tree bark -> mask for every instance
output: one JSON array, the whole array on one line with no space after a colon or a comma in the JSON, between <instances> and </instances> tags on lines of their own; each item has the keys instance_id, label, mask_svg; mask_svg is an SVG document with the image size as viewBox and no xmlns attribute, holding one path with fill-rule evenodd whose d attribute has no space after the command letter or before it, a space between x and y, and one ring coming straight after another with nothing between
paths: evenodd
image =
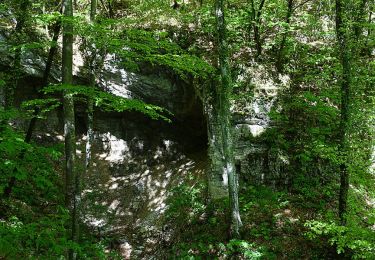
<instances>
[{"instance_id":1,"label":"tree bark","mask_svg":"<svg viewBox=\"0 0 375 260\"><path fill-rule=\"evenodd\" d=\"M42 87L47 86L50 73L52 67L53 61L54 56L57 50L57 42L59 34L60 34L61 24L59 21L55 26L53 39L52 40L53 45L50 48L47 60L45 69L43 75L42 83ZM29 143L31 142L32 134L35 128L37 120L37 116L40 112L39 109L36 109L29 123L29 124L24 141L25 143ZM9 198L16 183L16 179L13 175L8 183L7 187L4 190L4 194L3 194L5 198ZM24 159L25 153L26 151L22 150L19 156L20 160ZM38 98L41 98L41 94L38 94Z\"/></svg>"},{"instance_id":2,"label":"tree bark","mask_svg":"<svg viewBox=\"0 0 375 260\"><path fill-rule=\"evenodd\" d=\"M89 172L90 167L91 163L92 154L93 134L94 134L93 129L93 112L94 108L93 99L89 97L87 100L87 136L86 149L85 168L85 174L87 175Z\"/></svg>"},{"instance_id":3,"label":"tree bark","mask_svg":"<svg viewBox=\"0 0 375 260\"><path fill-rule=\"evenodd\" d=\"M68 231L70 240L73 242L78 242L79 232L78 228L79 214L78 210L79 206L79 201L80 177L78 172L75 168L76 147L75 140L75 127L74 104L73 95L67 90L63 90L64 124L65 150L66 161L65 164L65 205L69 211L70 217L70 223ZM62 83L68 85L66 86L72 85L73 73L72 75L73 63L73 23L69 18L73 18L73 5L72 0L63 0L63 13L65 18L68 18L68 20L63 23L63 38L62 61ZM68 255L68 259L76 259L76 252L69 250Z\"/></svg>"},{"instance_id":4,"label":"tree bark","mask_svg":"<svg viewBox=\"0 0 375 260\"><path fill-rule=\"evenodd\" d=\"M276 62L276 67L278 72L281 73L283 72L284 62L284 51L287 38L288 34L288 32L287 30L283 32L279 50L278 50ZM289 27L291 18L293 11L293 0L288 0L288 7L286 17L285 16L285 21L288 27Z\"/></svg>"},{"instance_id":5,"label":"tree bark","mask_svg":"<svg viewBox=\"0 0 375 260\"><path fill-rule=\"evenodd\" d=\"M259 5L258 10L255 9L255 5L254 0L251 0L252 16L252 24L254 36L254 40L256 47L256 57L257 59L261 56L262 52L262 45L260 33L260 25L262 10L264 6L265 2L265 0L261 0L260 4Z\"/></svg>"},{"instance_id":6,"label":"tree bark","mask_svg":"<svg viewBox=\"0 0 375 260\"><path fill-rule=\"evenodd\" d=\"M87 175L88 174L91 162L92 153L93 133L93 122L94 102L92 98L93 97L88 97L87 100L87 135L85 163L85 175ZM94 65L96 57L96 52L93 58L89 60L90 64L89 63L90 73L90 87L95 87L95 70ZM96 19L97 5L97 0L91 0L90 19L90 23L94 23ZM90 47L93 49L96 47L91 45Z\"/></svg>"},{"instance_id":7,"label":"tree bark","mask_svg":"<svg viewBox=\"0 0 375 260\"><path fill-rule=\"evenodd\" d=\"M354 32L356 39L360 38L363 32L363 23L367 22L366 21L366 17L365 15L366 5L368 0L362 0L360 3L360 5L357 11L355 24L354 28Z\"/></svg>"},{"instance_id":8,"label":"tree bark","mask_svg":"<svg viewBox=\"0 0 375 260\"><path fill-rule=\"evenodd\" d=\"M106 1L108 2L109 17L112 18L114 18L114 12L112 2L111 0Z\"/></svg>"},{"instance_id":9,"label":"tree bark","mask_svg":"<svg viewBox=\"0 0 375 260\"><path fill-rule=\"evenodd\" d=\"M228 182L230 214L231 218L230 229L232 238L240 238L239 229L242 224L239 211L238 190L238 180L235 169L234 160L233 141L231 125L230 104L230 98L232 86L232 82L229 64L229 56L226 35L226 27L224 11L225 0L216 0L216 10L217 34L219 63L221 84L217 84L216 91L216 99L214 103L217 106L214 111L217 115L221 138L220 137L221 145L222 157L221 157L223 169L222 170L224 176L227 176Z\"/></svg>"},{"instance_id":10,"label":"tree bark","mask_svg":"<svg viewBox=\"0 0 375 260\"><path fill-rule=\"evenodd\" d=\"M351 85L351 74L350 51L350 46L348 46L347 31L347 26L344 21L343 15L343 4L342 0L336 0L336 33L340 55L340 60L342 69L341 82L341 116L340 120L339 149L343 156L342 161L340 164L340 180L339 203L339 217L342 225L346 225L347 201L349 186L349 172L347 160L347 156L349 151L348 132L350 120Z\"/></svg>"},{"instance_id":11,"label":"tree bark","mask_svg":"<svg viewBox=\"0 0 375 260\"><path fill-rule=\"evenodd\" d=\"M58 38L60 34L61 28L61 22L59 21L54 25L54 29L52 41L52 45L50 48L47 60L45 69L43 75L42 83L42 87L46 87L48 84L48 80L52 67L53 63L53 59L57 51L57 44ZM30 120L28 128L26 133L25 142L29 143L31 140L33 131L34 131L37 120L37 116L40 112L38 108L34 113L33 118ZM38 94L38 98L40 98L43 96L40 94Z\"/></svg>"},{"instance_id":12,"label":"tree bark","mask_svg":"<svg viewBox=\"0 0 375 260\"><path fill-rule=\"evenodd\" d=\"M369 0L362 0L359 4L355 17L354 26L354 38L357 44L352 46L354 47L358 47L354 50L356 54L356 58L359 58L367 55L370 56L372 49L368 43L368 40L371 39L370 34L370 30L371 26L368 26L367 34L366 38L363 33L364 31L364 24L367 22L369 23L367 24L371 24L371 14L373 13L371 10L371 4L369 7L369 11L368 13L366 12L366 8L368 1ZM368 21L367 20L367 16L369 12L369 14Z\"/></svg>"},{"instance_id":13,"label":"tree bark","mask_svg":"<svg viewBox=\"0 0 375 260\"><path fill-rule=\"evenodd\" d=\"M18 84L21 72L21 43L23 42L22 37L22 32L24 29L28 16L29 9L31 4L29 0L22 0L19 7L21 11L19 15L16 16L17 24L14 33L14 44L16 45L15 54L13 62L13 65L11 79L7 82L5 92L5 109L9 109L12 108L14 100L14 92Z\"/></svg>"},{"instance_id":14,"label":"tree bark","mask_svg":"<svg viewBox=\"0 0 375 260\"><path fill-rule=\"evenodd\" d=\"M97 0L91 0L90 11L90 21L93 22L94 22L96 18L97 6Z\"/></svg>"},{"instance_id":15,"label":"tree bark","mask_svg":"<svg viewBox=\"0 0 375 260\"><path fill-rule=\"evenodd\" d=\"M208 139L209 147L208 152L210 160L210 164L208 172L208 187L211 200L219 200L228 197L228 176L223 172L224 166L224 162L223 162L221 134L220 124L218 116L218 108L216 96L216 89L215 85L220 83L216 81L212 81L211 88L204 88L205 92L204 96L205 102L205 112L207 116L207 125Z\"/></svg>"},{"instance_id":16,"label":"tree bark","mask_svg":"<svg viewBox=\"0 0 375 260\"><path fill-rule=\"evenodd\" d=\"M14 99L14 92L17 87L21 72L21 50L20 45L22 41L22 32L24 28L27 18L27 14L29 10L30 4L30 0L23 0L20 5L21 14L17 16L17 24L14 33L14 43L17 47L15 51L15 55L13 61L13 66L11 72L11 78L7 82L5 88L5 100L4 109L7 110L11 109L13 107ZM9 181L3 192L4 198L9 198L13 188L16 182L16 177L12 176ZM5 130L8 120L4 120L0 122L0 133ZM20 157L24 156L25 151L22 151ZM16 171L16 169L13 170Z\"/></svg>"}]
</instances>

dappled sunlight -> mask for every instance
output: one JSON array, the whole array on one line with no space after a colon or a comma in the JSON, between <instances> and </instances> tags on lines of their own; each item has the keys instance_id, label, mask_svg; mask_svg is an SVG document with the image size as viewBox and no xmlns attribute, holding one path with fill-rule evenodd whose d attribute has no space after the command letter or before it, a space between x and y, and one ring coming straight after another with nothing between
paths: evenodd
<instances>
[{"instance_id":1,"label":"dappled sunlight","mask_svg":"<svg viewBox=\"0 0 375 260\"><path fill-rule=\"evenodd\" d=\"M278 213L277 213L274 215L276 227L280 229L285 227L286 224L293 224L299 221L299 217L294 217L291 209L287 208Z\"/></svg>"},{"instance_id":2,"label":"dappled sunlight","mask_svg":"<svg viewBox=\"0 0 375 260\"><path fill-rule=\"evenodd\" d=\"M125 153L129 151L129 148L127 144L124 140L118 139L114 136L109 133L109 132L104 134L100 137L103 141L104 139L103 145L103 149L109 153L105 154L101 154L100 157L103 158L113 164L114 163L121 163L124 159Z\"/></svg>"},{"instance_id":3,"label":"dappled sunlight","mask_svg":"<svg viewBox=\"0 0 375 260\"><path fill-rule=\"evenodd\" d=\"M106 90L115 95L120 96L126 98L132 97L131 92L126 87L130 85L137 79L134 73L129 72L124 69L117 66L115 62L116 60L116 54L107 54L104 60L104 68L103 73L102 71L103 76L100 80L101 85L104 86Z\"/></svg>"},{"instance_id":4,"label":"dappled sunlight","mask_svg":"<svg viewBox=\"0 0 375 260\"><path fill-rule=\"evenodd\" d=\"M196 146L195 151L186 152L181 144L175 137L176 132L170 135L168 128L161 134L155 134L152 127L147 125L127 124L115 119L108 124L111 128L95 131L92 155L93 159L93 164L84 182L83 196L84 220L87 225L91 226L94 231L104 235L120 237L126 240L125 244L121 244L124 248L128 246L133 250L142 247L144 252L154 250L157 245L163 241L159 239L164 233L162 223L163 215L168 207L167 201L172 189L180 184L188 181L191 174L200 178L204 177L207 161L205 147ZM84 135L77 143L77 148L82 151L77 155L81 162L85 156L83 148L87 137ZM146 241L144 245L139 245L139 241ZM189 145L193 145L195 141L191 139ZM99 124L101 119L96 119ZM184 138L192 138L185 135Z\"/></svg>"}]
</instances>

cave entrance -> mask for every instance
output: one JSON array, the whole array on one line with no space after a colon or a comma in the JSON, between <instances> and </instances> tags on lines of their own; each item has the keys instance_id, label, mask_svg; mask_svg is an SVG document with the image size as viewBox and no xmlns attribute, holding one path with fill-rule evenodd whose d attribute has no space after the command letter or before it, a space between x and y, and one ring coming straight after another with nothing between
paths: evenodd
<instances>
[{"instance_id":1,"label":"cave entrance","mask_svg":"<svg viewBox=\"0 0 375 260\"><path fill-rule=\"evenodd\" d=\"M85 222L96 228L104 229L115 236L128 241L132 248L147 247L151 252L161 246L163 242L160 238L164 232L162 220L174 188L181 184L189 185L193 181L204 181L207 164L207 148L208 144L207 131L207 125L202 102L195 93L192 85L170 80L163 80L159 77L149 75L145 77L139 77L137 82L132 85L127 86L127 90L139 97L146 103L154 104L167 109L173 114L171 123L161 120L154 120L137 112L129 111L121 113L96 111L94 122L95 139L93 157L93 171L86 181L87 186L91 188L86 191L87 202L85 211L89 217ZM142 232L147 228L153 231L151 236ZM102 205L99 212L96 205ZM95 200L95 205L90 203Z\"/></svg>"},{"instance_id":2,"label":"cave entrance","mask_svg":"<svg viewBox=\"0 0 375 260\"><path fill-rule=\"evenodd\" d=\"M183 114L177 115L173 118L172 126L172 130L174 133L174 138L181 144L181 148L187 153L194 153L198 152L207 151L208 144L207 125L206 119L202 103L198 98L195 98L187 111L186 109Z\"/></svg>"}]
</instances>

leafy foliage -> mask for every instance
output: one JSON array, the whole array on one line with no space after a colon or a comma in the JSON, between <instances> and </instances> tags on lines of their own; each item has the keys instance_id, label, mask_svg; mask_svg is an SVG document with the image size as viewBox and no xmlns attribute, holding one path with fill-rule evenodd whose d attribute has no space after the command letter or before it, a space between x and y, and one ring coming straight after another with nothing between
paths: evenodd
<instances>
[{"instance_id":1,"label":"leafy foliage","mask_svg":"<svg viewBox=\"0 0 375 260\"><path fill-rule=\"evenodd\" d=\"M30 100L26 101L21 104L21 108L26 110L31 116L37 111L39 112L38 113L37 117L42 118L44 114L55 109L61 105L60 101L54 98L47 98L45 99L38 99Z\"/></svg>"},{"instance_id":2,"label":"leafy foliage","mask_svg":"<svg viewBox=\"0 0 375 260\"><path fill-rule=\"evenodd\" d=\"M128 110L133 110L144 114L154 119L162 119L167 121L171 121L167 117L162 114L163 113L170 115L168 111L160 107L154 105L150 105L143 102L135 99L125 98L118 96L113 95L95 88L91 88L86 86L72 85L52 85L43 89L45 94L49 93L60 92L66 91L74 95L79 95L89 97L95 101L95 105L102 108L106 111L113 111L122 112ZM52 100L50 98L49 100L41 102L38 100L31 101L32 104L39 103L48 102Z\"/></svg>"},{"instance_id":3,"label":"leafy foliage","mask_svg":"<svg viewBox=\"0 0 375 260\"><path fill-rule=\"evenodd\" d=\"M337 248L337 253L342 254L347 251L352 255L353 259L372 259L375 255L374 238L372 232L366 229L357 226L351 227L340 226L334 223L330 223L318 221L307 221L305 225L309 230L306 234L309 239L319 239L322 237L328 237L329 243Z\"/></svg>"}]
</instances>

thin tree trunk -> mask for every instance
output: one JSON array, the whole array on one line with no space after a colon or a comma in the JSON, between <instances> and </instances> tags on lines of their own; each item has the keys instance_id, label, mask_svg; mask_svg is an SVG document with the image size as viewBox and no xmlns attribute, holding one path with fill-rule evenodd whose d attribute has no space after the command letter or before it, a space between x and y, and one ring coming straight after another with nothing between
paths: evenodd
<instances>
[{"instance_id":1,"label":"thin tree trunk","mask_svg":"<svg viewBox=\"0 0 375 260\"><path fill-rule=\"evenodd\" d=\"M79 214L78 210L79 206L79 199L80 177L78 172L75 168L76 147L75 140L75 127L74 104L73 95L67 90L63 90L64 123L65 151L66 160L65 171L65 204L69 211L70 215L69 238L74 242L78 242L79 232L78 228ZM63 25L63 38L62 61L62 83L70 86L73 82L72 80L73 76L72 74L73 64L73 26L72 21L67 20ZM72 0L63 0L63 13L66 18L73 18L73 6ZM68 259L76 259L76 252L69 250L68 255Z\"/></svg>"},{"instance_id":2,"label":"thin tree trunk","mask_svg":"<svg viewBox=\"0 0 375 260\"><path fill-rule=\"evenodd\" d=\"M347 136L349 127L350 117L350 104L351 94L350 90L351 86L351 81L350 46L348 46L347 32L347 28L343 18L343 5L342 0L336 0L336 32L340 56L340 60L342 69L341 84L341 108L340 131L340 143L339 148L344 157L340 165L340 181L339 204L339 217L342 225L346 224L347 205L347 201L349 186L349 174L347 160L346 160L349 150L349 145Z\"/></svg>"},{"instance_id":3,"label":"thin tree trunk","mask_svg":"<svg viewBox=\"0 0 375 260\"><path fill-rule=\"evenodd\" d=\"M17 46L14 57L11 78L7 81L5 89L5 103L4 109L8 110L12 108L14 104L14 92L17 87L21 72L21 50L20 45L22 41L22 32L24 28L27 18L27 12L29 11L30 3L28 0L23 0L20 5L20 10L22 10L21 14L17 18L17 23L14 34L15 42ZM9 198L13 188L16 182L16 177L12 176L9 181L3 192L4 198ZM0 134L6 128L7 120L0 121ZM25 152L23 151L20 156L23 157ZM16 170L14 168L13 174Z\"/></svg>"},{"instance_id":4,"label":"thin tree trunk","mask_svg":"<svg viewBox=\"0 0 375 260\"><path fill-rule=\"evenodd\" d=\"M4 88L4 109L7 110L11 109L13 107L14 99L14 93L18 83L21 71L21 49L20 45L22 41L22 33L27 17L27 13L29 10L30 1L26 0L21 0L20 6L21 14L16 17L17 24L14 33L12 37L14 41L13 43L16 47L12 66L10 76L6 81ZM6 120L0 120L0 133L2 133L6 127L6 124L9 122Z\"/></svg>"},{"instance_id":5,"label":"thin tree trunk","mask_svg":"<svg viewBox=\"0 0 375 260\"><path fill-rule=\"evenodd\" d=\"M57 41L60 34L61 28L61 23L59 20L54 26L54 30L53 34L52 45L50 48L47 60L45 69L43 75L42 83L41 87L46 87L48 84L48 78L49 78L53 63L53 59L57 51ZM32 118L30 121L25 139L25 142L29 143L31 140L33 131L34 131L37 120L37 115L41 112L37 108ZM42 98L41 94L38 94L38 98Z\"/></svg>"},{"instance_id":6,"label":"thin tree trunk","mask_svg":"<svg viewBox=\"0 0 375 260\"><path fill-rule=\"evenodd\" d=\"M89 97L87 100L87 136L86 149L85 168L85 174L87 175L89 171L91 163L92 153L93 133L93 112L94 104L93 99Z\"/></svg>"},{"instance_id":7,"label":"thin tree trunk","mask_svg":"<svg viewBox=\"0 0 375 260\"><path fill-rule=\"evenodd\" d=\"M21 14L17 18L17 24L14 32L15 46L16 44L15 54L13 62L12 75L11 80L7 81L5 92L5 109L9 109L12 108L14 101L14 92L18 84L21 72L21 43L23 42L22 37L22 32L24 29L27 19L30 6L30 0L22 0L20 6Z\"/></svg>"},{"instance_id":8,"label":"thin tree trunk","mask_svg":"<svg viewBox=\"0 0 375 260\"><path fill-rule=\"evenodd\" d=\"M363 34L364 29L364 25L367 21L365 20L367 19L366 6L368 2L368 0L362 0L359 5L358 8L355 19L354 26L354 38L357 43L356 44L358 45L353 45L353 46L357 47L355 51L356 55L361 56L369 55L373 49L369 48L368 40L370 39L370 30L371 26L368 26L367 35L365 38ZM370 3L369 10L369 17L368 24L371 24L371 5Z\"/></svg>"},{"instance_id":9,"label":"thin tree trunk","mask_svg":"<svg viewBox=\"0 0 375 260\"><path fill-rule=\"evenodd\" d=\"M232 85L232 81L230 73L228 48L226 36L226 27L224 11L224 0L216 0L216 12L218 44L220 73L221 79L221 84L218 84L216 94L216 101L217 107L216 111L220 129L222 150L223 169L224 175L228 175L229 200L231 221L230 226L231 236L235 238L240 238L239 229L242 224L239 211L238 190L238 181L235 169L234 161L233 140L231 128L230 101L230 97Z\"/></svg>"},{"instance_id":10,"label":"thin tree trunk","mask_svg":"<svg viewBox=\"0 0 375 260\"><path fill-rule=\"evenodd\" d=\"M359 7L356 15L356 19L354 29L354 33L357 40L362 34L363 30L363 22L364 24L366 20L365 13L366 8L367 0L362 0Z\"/></svg>"},{"instance_id":11,"label":"thin tree trunk","mask_svg":"<svg viewBox=\"0 0 375 260\"><path fill-rule=\"evenodd\" d=\"M94 103L92 97L88 97L87 100L87 139L86 146L85 171L85 175L87 175L88 174L91 162L92 153L93 133L93 119ZM96 56L89 60L91 64L89 64L90 70L90 87L95 87L95 70L94 65L96 57ZM90 22L93 23L95 22L96 16L97 0L91 0L90 18ZM94 48L96 47L91 45L92 46L89 47Z\"/></svg>"},{"instance_id":12,"label":"thin tree trunk","mask_svg":"<svg viewBox=\"0 0 375 260\"><path fill-rule=\"evenodd\" d=\"M61 23L57 22L54 29L54 35L52 40L52 44L53 44L50 48L47 60L45 69L43 74L42 85L42 87L47 86L50 73L52 67L53 61L54 56L57 50L57 43L58 37L60 33L61 27ZM29 123L29 124L24 141L25 143L29 143L31 142L32 134L35 128L37 120L37 116L40 112L39 109L36 109ZM8 183L7 187L4 190L4 194L3 194L5 198L9 198L16 183L16 179L13 175ZM23 159L25 155L25 151L24 150L22 150L19 157L21 161ZM38 97L41 98L41 94L38 94Z\"/></svg>"},{"instance_id":13,"label":"thin tree trunk","mask_svg":"<svg viewBox=\"0 0 375 260\"><path fill-rule=\"evenodd\" d=\"M97 6L97 0L91 0L90 13L90 21L93 22L94 22L96 18Z\"/></svg>"},{"instance_id":14,"label":"thin tree trunk","mask_svg":"<svg viewBox=\"0 0 375 260\"><path fill-rule=\"evenodd\" d=\"M262 44L260 34L260 24L262 12L265 2L265 0L261 0L260 4L259 5L258 10L255 9L255 5L254 0L251 0L252 16L252 21L254 37L254 41L256 46L256 57L257 59L261 56L262 52Z\"/></svg>"},{"instance_id":15,"label":"thin tree trunk","mask_svg":"<svg viewBox=\"0 0 375 260\"><path fill-rule=\"evenodd\" d=\"M110 19L111 18L115 17L114 16L114 12L112 2L111 0L108 0L108 7Z\"/></svg>"},{"instance_id":16,"label":"thin tree trunk","mask_svg":"<svg viewBox=\"0 0 375 260\"><path fill-rule=\"evenodd\" d=\"M367 39L370 39L370 36L372 31L372 27L369 26L367 30ZM370 10L368 20L368 24L371 24L372 20L372 16L373 12Z\"/></svg>"},{"instance_id":17,"label":"thin tree trunk","mask_svg":"<svg viewBox=\"0 0 375 260\"><path fill-rule=\"evenodd\" d=\"M278 72L281 73L283 72L284 60L284 51L287 38L288 34L288 30L285 30L282 35L282 39L279 50L278 51L276 63L276 67ZM288 27L289 27L291 18L293 11L293 0L288 0L288 8L285 20Z\"/></svg>"}]
</instances>

